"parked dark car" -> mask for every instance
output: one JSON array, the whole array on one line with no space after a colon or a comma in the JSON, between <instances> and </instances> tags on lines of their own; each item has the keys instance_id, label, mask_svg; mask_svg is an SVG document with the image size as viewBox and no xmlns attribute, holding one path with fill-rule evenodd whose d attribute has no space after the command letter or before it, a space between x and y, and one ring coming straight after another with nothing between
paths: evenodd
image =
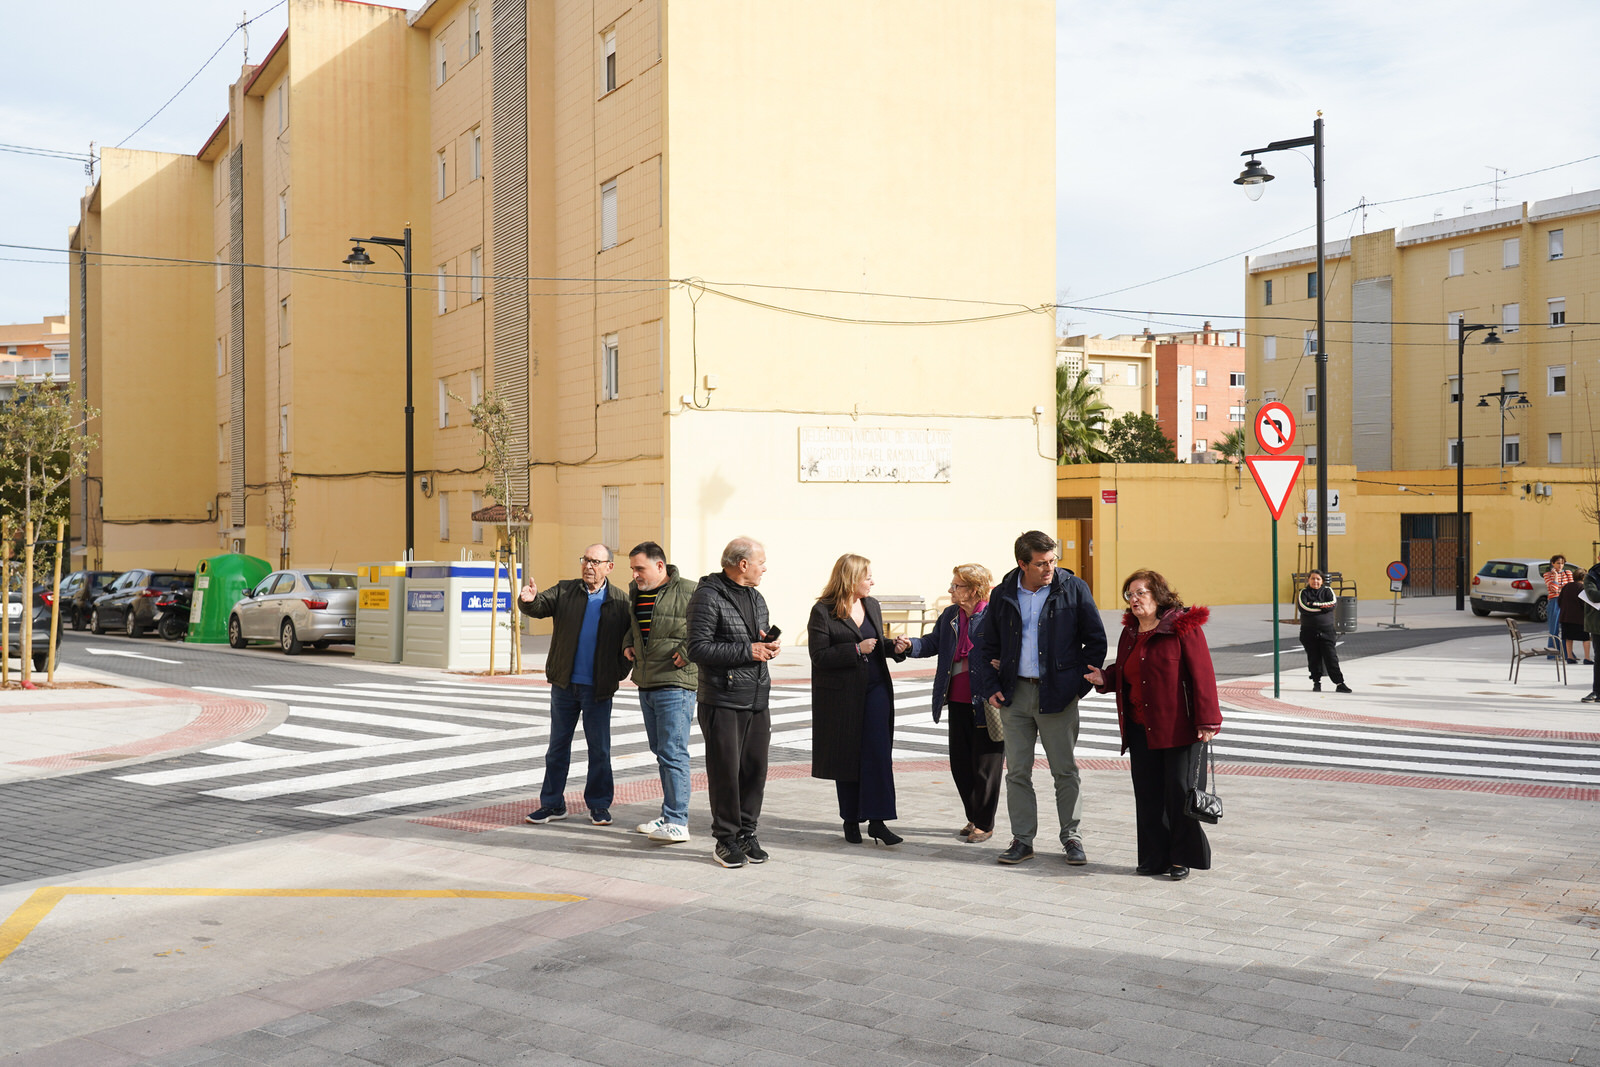
<instances>
[{"instance_id":1,"label":"parked dark car","mask_svg":"<svg viewBox=\"0 0 1600 1067\"><path fill-rule=\"evenodd\" d=\"M112 629L119 629L130 637L138 637L156 624L156 600L169 591L193 587L194 575L193 571L134 569L125 572L95 601L91 610L90 628L93 633L103 634Z\"/></svg>"},{"instance_id":2,"label":"parked dark car","mask_svg":"<svg viewBox=\"0 0 1600 1067\"><path fill-rule=\"evenodd\" d=\"M104 593L122 572L82 570L72 572L63 579L60 590L61 600L60 612L65 625L70 625L72 629L80 631L87 628L95 600Z\"/></svg>"},{"instance_id":3,"label":"parked dark car","mask_svg":"<svg viewBox=\"0 0 1600 1067\"><path fill-rule=\"evenodd\" d=\"M32 664L35 671L45 671L48 666L51 606L48 595L36 591L33 597L32 628ZM21 659L23 642L23 631L22 620L24 605L24 595L20 590L9 593L7 608L10 618L9 640L6 655Z\"/></svg>"}]
</instances>

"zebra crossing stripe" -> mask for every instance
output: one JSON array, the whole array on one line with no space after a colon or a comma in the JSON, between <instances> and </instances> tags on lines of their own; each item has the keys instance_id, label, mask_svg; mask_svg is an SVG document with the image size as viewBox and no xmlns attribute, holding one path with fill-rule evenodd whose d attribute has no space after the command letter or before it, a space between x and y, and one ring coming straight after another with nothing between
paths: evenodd
<instances>
[{"instance_id":1,"label":"zebra crossing stripe","mask_svg":"<svg viewBox=\"0 0 1600 1067\"><path fill-rule=\"evenodd\" d=\"M328 704L346 707L370 708L377 710L424 712L432 715L511 723L526 723L541 720L544 716L535 714L489 711L438 705L420 698L408 701L399 699L377 700L341 695L329 695L330 691L316 687L276 687L280 689L307 690L311 691L286 693L283 698L310 704ZM249 696L260 698L264 693L260 690L244 690L209 687L197 687L204 691Z\"/></svg>"},{"instance_id":2,"label":"zebra crossing stripe","mask_svg":"<svg viewBox=\"0 0 1600 1067\"><path fill-rule=\"evenodd\" d=\"M267 737L280 737L311 741L344 747L357 748L385 744L395 741L394 737L308 726L286 721L268 732ZM207 754L220 754L218 749L210 749Z\"/></svg>"}]
</instances>

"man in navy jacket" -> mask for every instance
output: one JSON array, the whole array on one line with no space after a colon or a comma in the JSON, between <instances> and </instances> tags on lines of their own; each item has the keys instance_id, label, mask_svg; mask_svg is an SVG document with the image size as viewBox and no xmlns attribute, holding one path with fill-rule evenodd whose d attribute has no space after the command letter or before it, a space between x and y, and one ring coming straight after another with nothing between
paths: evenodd
<instances>
[{"instance_id":1,"label":"man in navy jacket","mask_svg":"<svg viewBox=\"0 0 1600 1067\"><path fill-rule=\"evenodd\" d=\"M1039 822L1032 778L1036 739L1044 749L1053 780L1062 842L1069 865L1087 863L1080 828L1082 809L1080 775L1073 755L1079 731L1078 699L1091 688L1084 677L1087 667L1101 667L1108 647L1105 631L1088 586L1067 569L1058 569L1057 541L1041 531L1027 531L1015 541L1016 566L993 591L977 648L971 658L974 694L985 694L1000 710L1005 733L1007 805L1014 840L997 861L1013 865L1031 859Z\"/></svg>"}]
</instances>

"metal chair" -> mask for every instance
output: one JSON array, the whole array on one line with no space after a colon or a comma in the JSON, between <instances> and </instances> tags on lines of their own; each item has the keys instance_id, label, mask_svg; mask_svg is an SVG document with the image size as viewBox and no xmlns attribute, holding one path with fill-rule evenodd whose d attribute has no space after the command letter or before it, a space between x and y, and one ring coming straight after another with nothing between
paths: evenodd
<instances>
[{"instance_id":1,"label":"metal chair","mask_svg":"<svg viewBox=\"0 0 1600 1067\"><path fill-rule=\"evenodd\" d=\"M1548 639L1548 633L1543 631L1536 634L1523 634L1518 627L1516 618L1506 616L1505 621L1507 625L1512 645L1510 669L1508 673L1508 680L1515 685L1520 673L1520 664L1523 659L1545 656L1549 650L1542 644ZM1566 663L1564 645L1559 643L1555 654L1558 676L1562 685L1567 685ZM1535 642L1534 647L1529 647L1527 642Z\"/></svg>"}]
</instances>

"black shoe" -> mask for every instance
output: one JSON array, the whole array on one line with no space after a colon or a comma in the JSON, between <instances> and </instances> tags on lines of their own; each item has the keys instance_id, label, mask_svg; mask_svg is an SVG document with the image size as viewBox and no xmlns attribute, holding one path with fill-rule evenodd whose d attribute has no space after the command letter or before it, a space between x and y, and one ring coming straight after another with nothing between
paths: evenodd
<instances>
[{"instance_id":1,"label":"black shoe","mask_svg":"<svg viewBox=\"0 0 1600 1067\"><path fill-rule=\"evenodd\" d=\"M1353 692L1348 686L1341 682L1336 687L1335 693L1349 694Z\"/></svg>"},{"instance_id":2,"label":"black shoe","mask_svg":"<svg viewBox=\"0 0 1600 1067\"><path fill-rule=\"evenodd\" d=\"M736 839L739 849L743 852L749 863L758 864L765 862L769 857L769 853L761 847L757 838L754 833L742 835Z\"/></svg>"},{"instance_id":3,"label":"black shoe","mask_svg":"<svg viewBox=\"0 0 1600 1067\"><path fill-rule=\"evenodd\" d=\"M525 823L539 825L564 819L568 816L565 809L558 809L542 806L525 817Z\"/></svg>"},{"instance_id":4,"label":"black shoe","mask_svg":"<svg viewBox=\"0 0 1600 1067\"><path fill-rule=\"evenodd\" d=\"M598 826L607 826L612 824L612 818L609 809L602 808L600 809L591 809L590 815L592 824Z\"/></svg>"},{"instance_id":5,"label":"black shoe","mask_svg":"<svg viewBox=\"0 0 1600 1067\"><path fill-rule=\"evenodd\" d=\"M876 841L886 846L895 846L903 843L903 838L889 830L881 820L870 820L867 833Z\"/></svg>"},{"instance_id":6,"label":"black shoe","mask_svg":"<svg viewBox=\"0 0 1600 1067\"><path fill-rule=\"evenodd\" d=\"M729 841L718 841L714 850L714 857L719 864L726 868L741 868L746 865L747 859L745 854L736 843Z\"/></svg>"},{"instance_id":7,"label":"black shoe","mask_svg":"<svg viewBox=\"0 0 1600 1067\"><path fill-rule=\"evenodd\" d=\"M1166 873L1171 880L1176 881L1182 880L1188 877L1190 872L1190 868L1180 865L1173 865Z\"/></svg>"},{"instance_id":8,"label":"black shoe","mask_svg":"<svg viewBox=\"0 0 1600 1067\"><path fill-rule=\"evenodd\" d=\"M1321 684L1320 680L1314 680L1312 686L1312 692L1321 692Z\"/></svg>"},{"instance_id":9,"label":"black shoe","mask_svg":"<svg viewBox=\"0 0 1600 1067\"><path fill-rule=\"evenodd\" d=\"M1073 838L1068 840L1065 844L1066 862L1070 865L1085 865L1088 861L1080 839Z\"/></svg>"},{"instance_id":10,"label":"black shoe","mask_svg":"<svg viewBox=\"0 0 1600 1067\"><path fill-rule=\"evenodd\" d=\"M860 826L858 822L847 821L843 823L843 831L845 839L848 843L857 844L862 843L863 839L860 830Z\"/></svg>"},{"instance_id":11,"label":"black shoe","mask_svg":"<svg viewBox=\"0 0 1600 1067\"><path fill-rule=\"evenodd\" d=\"M1135 873L1142 876L1162 876L1167 874L1167 868L1153 867L1141 865L1136 867Z\"/></svg>"},{"instance_id":12,"label":"black shoe","mask_svg":"<svg viewBox=\"0 0 1600 1067\"><path fill-rule=\"evenodd\" d=\"M1595 703L1600 702L1600 693L1592 692L1582 698L1580 702L1589 703Z\"/></svg>"},{"instance_id":13,"label":"black shoe","mask_svg":"<svg viewBox=\"0 0 1600 1067\"><path fill-rule=\"evenodd\" d=\"M997 857L997 862L1006 865L1014 865L1032 859L1034 855L1034 849L1029 845L1014 838L1009 847Z\"/></svg>"}]
</instances>

